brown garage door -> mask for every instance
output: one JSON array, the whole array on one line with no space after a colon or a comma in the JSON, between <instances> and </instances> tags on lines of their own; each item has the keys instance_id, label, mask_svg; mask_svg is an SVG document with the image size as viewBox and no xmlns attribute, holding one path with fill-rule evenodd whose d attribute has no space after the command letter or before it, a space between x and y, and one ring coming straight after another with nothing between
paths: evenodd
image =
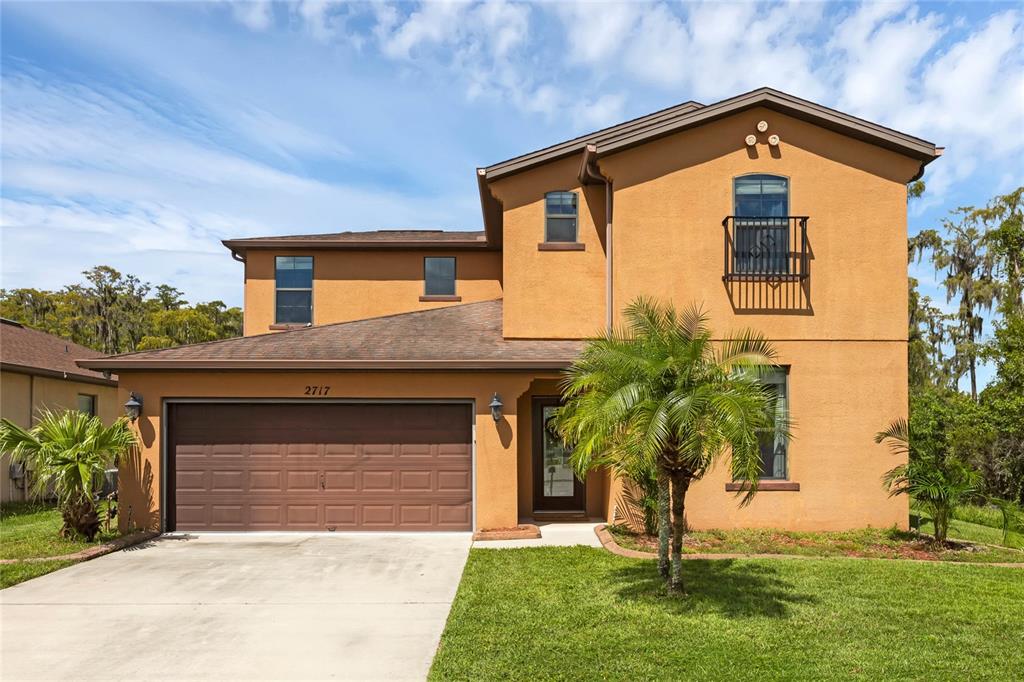
<instances>
[{"instance_id":1,"label":"brown garage door","mask_svg":"<svg viewBox=\"0 0 1024 682\"><path fill-rule=\"evenodd\" d=\"M471 410L467 404L211 404L183 403L170 405L169 467L170 527L181 530L470 530L472 513Z\"/></svg>"}]
</instances>

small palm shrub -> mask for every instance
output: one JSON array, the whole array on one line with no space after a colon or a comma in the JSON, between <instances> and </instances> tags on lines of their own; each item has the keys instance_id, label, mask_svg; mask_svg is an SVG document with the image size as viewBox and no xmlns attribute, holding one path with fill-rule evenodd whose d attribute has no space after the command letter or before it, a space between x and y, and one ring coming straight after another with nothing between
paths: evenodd
<instances>
[{"instance_id":1,"label":"small palm shrub","mask_svg":"<svg viewBox=\"0 0 1024 682\"><path fill-rule=\"evenodd\" d=\"M912 429L906 420L900 419L893 422L884 430L877 433L874 440L877 444L886 443L894 454L906 458L906 462L895 467L884 474L883 481L892 496L903 494L909 495L928 511L934 522L936 542L945 542L950 521L956 508L965 504L979 491L980 475L959 458L936 446L927 444L915 438Z\"/></svg>"},{"instance_id":2,"label":"small palm shrub","mask_svg":"<svg viewBox=\"0 0 1024 682\"><path fill-rule=\"evenodd\" d=\"M136 445L136 440L125 419L120 419L106 428L100 419L75 410L56 412L42 411L37 423L27 430L6 419L0 420L0 449L9 453L14 461L24 463L33 473L32 482L36 493L42 495L52 489L62 516L63 524L61 534L68 537L77 532L91 542L99 530L100 522L94 495L105 469Z\"/></svg>"},{"instance_id":3,"label":"small palm shrub","mask_svg":"<svg viewBox=\"0 0 1024 682\"><path fill-rule=\"evenodd\" d=\"M659 542L659 570L671 592L682 592L682 548L686 525L685 498L691 482L701 479L717 460L727 457L732 478L750 483L740 494L740 504L749 503L757 489L762 467L759 438L772 430L789 439L788 416L777 410L779 396L760 379L776 365L776 350L763 336L749 329L716 343L705 312L696 304L678 311L673 306L640 297L624 309L625 327L609 331L605 336L590 340L562 379L563 406L556 415L556 429L573 451L573 463L579 476L596 467L608 467L615 473L654 472Z\"/></svg>"}]
</instances>

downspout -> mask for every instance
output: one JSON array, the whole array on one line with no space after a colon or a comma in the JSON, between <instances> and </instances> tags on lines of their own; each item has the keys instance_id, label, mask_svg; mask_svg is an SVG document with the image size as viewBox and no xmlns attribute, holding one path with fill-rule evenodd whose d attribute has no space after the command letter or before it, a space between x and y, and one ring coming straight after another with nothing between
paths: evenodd
<instances>
[{"instance_id":1,"label":"downspout","mask_svg":"<svg viewBox=\"0 0 1024 682\"><path fill-rule=\"evenodd\" d=\"M582 185L597 183L603 183L605 190L606 246L606 329L610 333L613 327L614 319L613 279L614 272L613 267L613 185L612 180L603 174L597 166L597 146L589 143L584 149L579 175L579 180Z\"/></svg>"}]
</instances>

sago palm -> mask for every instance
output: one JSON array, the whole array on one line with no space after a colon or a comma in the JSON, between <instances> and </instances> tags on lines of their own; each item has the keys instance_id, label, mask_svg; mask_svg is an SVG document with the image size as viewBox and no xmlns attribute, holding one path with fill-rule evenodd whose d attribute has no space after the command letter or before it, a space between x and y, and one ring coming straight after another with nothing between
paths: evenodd
<instances>
[{"instance_id":1,"label":"sago palm","mask_svg":"<svg viewBox=\"0 0 1024 682\"><path fill-rule=\"evenodd\" d=\"M62 535L79 533L91 541L99 530L100 524L94 501L94 491L104 472L118 457L128 452L137 442L124 418L105 428L100 419L78 411L69 410L63 412L43 411L34 427L26 430L7 419L0 420L0 450L10 453L14 461L23 462L33 473L33 485L38 495L53 490L63 519Z\"/></svg>"},{"instance_id":2,"label":"sago palm","mask_svg":"<svg viewBox=\"0 0 1024 682\"><path fill-rule=\"evenodd\" d=\"M936 542L944 542L947 536L949 523L955 508L965 503L978 491L980 480L979 474L954 455L935 450L921 449L908 422L902 418L894 421L884 430L875 435L875 443L887 443L891 451L907 460L884 474L883 481L891 496L906 494L926 508L932 516Z\"/></svg>"},{"instance_id":3,"label":"sago palm","mask_svg":"<svg viewBox=\"0 0 1024 682\"><path fill-rule=\"evenodd\" d=\"M747 504L756 493L762 465L759 436L772 429L789 438L788 418L775 409L779 396L759 379L776 366L776 353L769 342L753 331L744 331L727 340L714 343L706 314L695 304L678 313L674 307L639 298L625 309L626 327L589 341L562 381L564 404L556 416L556 427L572 450L573 463L580 477L594 467L604 466L619 474L635 472L638 467L656 472L658 487L659 533L659 569L672 591L683 591L681 551L685 526L685 495L691 483L705 475L717 459L728 453L732 478L751 482L740 495L740 504Z\"/></svg>"}]
</instances>

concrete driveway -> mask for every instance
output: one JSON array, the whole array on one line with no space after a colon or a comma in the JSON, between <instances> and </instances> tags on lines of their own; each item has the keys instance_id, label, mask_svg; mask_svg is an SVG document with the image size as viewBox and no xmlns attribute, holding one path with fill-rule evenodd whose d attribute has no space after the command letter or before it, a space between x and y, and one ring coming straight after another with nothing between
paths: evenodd
<instances>
[{"instance_id":1,"label":"concrete driveway","mask_svg":"<svg viewBox=\"0 0 1024 682\"><path fill-rule=\"evenodd\" d=\"M430 534L262 534L166 536L147 544L71 567L0 592L0 677L4 680L35 679L222 679L423 679L427 673L447 618L471 543L470 533Z\"/></svg>"}]
</instances>

